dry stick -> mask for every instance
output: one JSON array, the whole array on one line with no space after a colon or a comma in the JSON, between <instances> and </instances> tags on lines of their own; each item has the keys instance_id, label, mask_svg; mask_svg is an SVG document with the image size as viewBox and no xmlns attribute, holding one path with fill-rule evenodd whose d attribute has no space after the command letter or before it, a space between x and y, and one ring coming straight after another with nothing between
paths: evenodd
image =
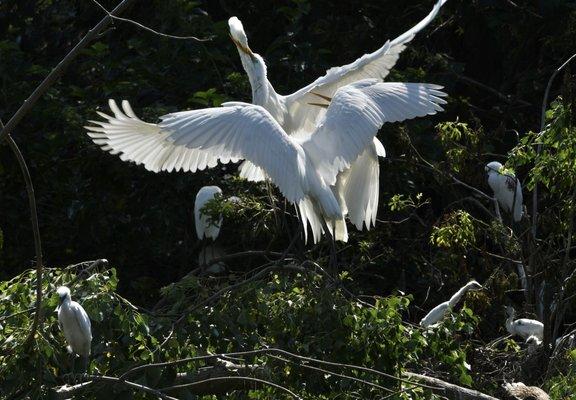
<instances>
[{"instance_id":1,"label":"dry stick","mask_svg":"<svg viewBox=\"0 0 576 400\"><path fill-rule=\"evenodd\" d=\"M231 376L227 377L218 377L210 378L195 382L177 385L172 386L160 389L162 392L185 388L192 387L212 382L224 381L237 380L253 382L261 384L270 386L280 390L288 394L295 399L300 400L302 399L293 392L287 388L272 382L258 378L238 376Z\"/></svg>"},{"instance_id":2,"label":"dry stick","mask_svg":"<svg viewBox=\"0 0 576 400\"><path fill-rule=\"evenodd\" d=\"M546 110L548 102L549 93L553 82L558 73L576 57L576 54L573 54L570 58L554 71L548 82L546 87L541 109L541 123L539 135L543 134L545 126L545 118ZM532 212L533 216L532 223L532 234L535 241L537 234L537 228L538 206L538 182L535 182L533 193L533 203ZM541 152L542 148L542 144L540 142L537 146L537 151L536 158L538 158Z\"/></svg>"},{"instance_id":3,"label":"dry stick","mask_svg":"<svg viewBox=\"0 0 576 400\"><path fill-rule=\"evenodd\" d=\"M55 398L60 399L68 399L74 397L74 391L82 390L93 383L101 381L104 382L108 382L114 385L118 384L126 386L132 389L150 394L165 400L178 400L177 398L170 396L155 389L133 382L124 380L114 377L102 375L91 375L85 374L80 377L91 380L71 387L65 386L55 390Z\"/></svg>"},{"instance_id":4,"label":"dry stick","mask_svg":"<svg viewBox=\"0 0 576 400\"><path fill-rule=\"evenodd\" d=\"M408 372L402 374L408 378L420 380L437 387L432 391L437 394L442 394L453 400L498 400L498 399L480 392L449 383L436 378Z\"/></svg>"},{"instance_id":5,"label":"dry stick","mask_svg":"<svg viewBox=\"0 0 576 400\"><path fill-rule=\"evenodd\" d=\"M278 356L270 355L270 357L286 363L290 363L294 365L299 366L306 369L309 369L323 373L333 375L341 378L348 379L370 386L380 389L389 393L394 393L394 391L390 389L374 383L347 375L337 373L333 371L297 362L287 359Z\"/></svg>"},{"instance_id":6,"label":"dry stick","mask_svg":"<svg viewBox=\"0 0 576 400\"><path fill-rule=\"evenodd\" d=\"M24 178L28 197L30 212L30 217L33 231L36 260L36 294L35 313L32 328L25 342L27 346L32 340L41 321L42 315L41 309L42 295L42 274L43 270L42 249L37 212L36 202L32 180L25 160L17 145L9 133L6 137L9 146L15 155L20 166L22 174ZM4 128L2 121L0 121L0 128Z\"/></svg>"},{"instance_id":7,"label":"dry stick","mask_svg":"<svg viewBox=\"0 0 576 400\"><path fill-rule=\"evenodd\" d=\"M26 114L31 110L34 105L58 79L63 72L88 44L94 39L109 25L112 20L111 16L107 15L79 41L76 45L59 63L46 77L27 99L10 119L6 125L0 132L0 141L12 132ZM110 15L114 16L124 11L133 0L122 0L122 2L112 11Z\"/></svg>"},{"instance_id":8,"label":"dry stick","mask_svg":"<svg viewBox=\"0 0 576 400\"><path fill-rule=\"evenodd\" d=\"M356 365L339 363L326 361L298 355L278 348L269 348L246 351L198 356L172 361L141 365L133 368L125 372L119 379L124 380L127 376L139 371L151 368L173 366L198 361L204 361L219 358L262 355L273 354L278 354L308 362L325 365L343 368L348 368L375 374L387 378L402 382L408 384L414 385L430 389L438 389L437 387L412 381L380 371L373 369Z\"/></svg>"},{"instance_id":9,"label":"dry stick","mask_svg":"<svg viewBox=\"0 0 576 400\"><path fill-rule=\"evenodd\" d=\"M171 39L184 40L192 40L200 42L203 42L211 40L211 38L198 38L194 36L178 36L159 32L140 23L130 19L120 17L113 15L114 11L110 12L100 3L96 0L92 0L93 4L94 3L106 13L109 17L119 21L130 23L144 30L148 31L157 35L163 37Z\"/></svg>"}]
</instances>

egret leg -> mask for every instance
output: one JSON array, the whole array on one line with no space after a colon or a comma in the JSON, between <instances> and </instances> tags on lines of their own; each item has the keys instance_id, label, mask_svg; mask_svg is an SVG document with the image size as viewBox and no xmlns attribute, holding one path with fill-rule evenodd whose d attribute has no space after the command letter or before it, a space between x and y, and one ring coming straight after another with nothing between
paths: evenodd
<instances>
[{"instance_id":1,"label":"egret leg","mask_svg":"<svg viewBox=\"0 0 576 400\"><path fill-rule=\"evenodd\" d=\"M71 375L72 383L75 384L76 382L75 375L75 371L76 355L73 353L71 353L72 359L71 371Z\"/></svg>"},{"instance_id":2,"label":"egret leg","mask_svg":"<svg viewBox=\"0 0 576 400\"><path fill-rule=\"evenodd\" d=\"M335 237L332 232L335 232L335 225L333 225L333 230L331 231L329 230L327 225L324 219L322 222L324 230L329 237L330 243L329 270L335 277L338 271L337 258L336 244Z\"/></svg>"}]
</instances>

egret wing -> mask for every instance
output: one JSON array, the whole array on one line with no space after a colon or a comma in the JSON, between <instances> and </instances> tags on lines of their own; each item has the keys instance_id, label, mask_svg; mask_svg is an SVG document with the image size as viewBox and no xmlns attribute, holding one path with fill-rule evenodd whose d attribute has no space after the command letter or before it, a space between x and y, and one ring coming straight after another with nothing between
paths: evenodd
<instances>
[{"instance_id":1,"label":"egret wing","mask_svg":"<svg viewBox=\"0 0 576 400\"><path fill-rule=\"evenodd\" d=\"M337 173L347 168L372 143L375 136L385 122L395 122L436 113L443 110L441 106L447 102L442 98L447 95L440 91L441 86L422 83L389 83L370 79L353 83L339 89L332 100L325 116L317 128L302 144L314 162L318 172L328 184L335 185Z\"/></svg>"},{"instance_id":2,"label":"egret wing","mask_svg":"<svg viewBox=\"0 0 576 400\"><path fill-rule=\"evenodd\" d=\"M366 54L350 64L329 69L326 74L305 87L290 95L285 97L286 105L292 121L291 131L309 131L313 130L318 119L325 113L325 109L308 104L311 103L318 103L319 98L315 94L332 97L338 88L357 81L370 78L382 79L387 76L390 70L395 64L407 43L411 41L417 33L426 27L436 16L447 0L438 0L429 14L416 25L395 39L387 42L380 48L372 53Z\"/></svg>"},{"instance_id":3,"label":"egret wing","mask_svg":"<svg viewBox=\"0 0 576 400\"><path fill-rule=\"evenodd\" d=\"M91 327L91 322L84 308L77 303L72 303L71 308L73 312L74 317L79 327L83 337L89 338L90 342L92 338Z\"/></svg>"},{"instance_id":4,"label":"egret wing","mask_svg":"<svg viewBox=\"0 0 576 400\"><path fill-rule=\"evenodd\" d=\"M269 113L260 106L243 103L226 103L221 107L178 112L161 117L162 122L158 124L148 124L136 118L127 102L123 102L123 113L112 100L109 105L116 116L112 117L101 114L107 119L106 123L93 121L97 126L87 126L88 134L105 150L115 153L121 153L121 159L142 163L153 171L181 169L193 171L202 167L213 167L219 161L224 163L241 159L247 159L263 169L290 202L297 202L304 197L304 185L305 157L302 148L289 137Z\"/></svg>"}]
</instances>

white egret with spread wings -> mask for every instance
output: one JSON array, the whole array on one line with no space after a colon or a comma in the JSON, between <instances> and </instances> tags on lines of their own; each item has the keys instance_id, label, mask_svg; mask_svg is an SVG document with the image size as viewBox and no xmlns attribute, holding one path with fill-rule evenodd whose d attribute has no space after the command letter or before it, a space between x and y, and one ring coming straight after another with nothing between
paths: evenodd
<instances>
[{"instance_id":1,"label":"white egret with spread wings","mask_svg":"<svg viewBox=\"0 0 576 400\"><path fill-rule=\"evenodd\" d=\"M262 57L251 50L241 21L236 16L229 19L230 35L237 48L252 88L252 102L265 108L285 131L290 136L307 135L314 130L326 112L324 100L330 100L340 87L360 80L369 78L382 80L396 63L401 53L412 39L434 19L447 0L438 0L428 15L416 25L392 41L388 41L379 49L363 56L348 65L329 69L326 74L303 88L287 96L279 95L266 77L266 65ZM381 142L375 137L362 150L357 158L350 163L350 167L342 171L337 177L336 186L342 211L360 231L364 225L368 229L375 224L379 197L379 171L378 156L385 156L385 151ZM265 179L266 175L264 171L249 160L240 165L241 175L251 181L260 181ZM397 109L397 122L410 118L410 104L404 104L402 109Z\"/></svg>"},{"instance_id":2,"label":"white egret with spread wings","mask_svg":"<svg viewBox=\"0 0 576 400\"><path fill-rule=\"evenodd\" d=\"M340 203L342 192L336 187L338 174L348 169L373 141L375 136L384 123L434 114L442 110L445 95L437 85L421 83L384 83L374 79L367 79L350 84L337 90L327 105L326 112L306 134L289 136L272 114L262 106L238 102L225 103L220 107L177 112L160 117L161 122L157 124L144 122L138 118L127 101L122 101L122 110L112 99L109 103L113 116L98 112L105 121L91 121L93 125L86 127L91 138L104 149L120 156L121 160L137 162L153 172L178 170L191 171L217 166L218 161L225 163L246 159L261 169L280 190L287 200L297 205L307 239L307 225L311 226L315 243L319 240L326 227L337 240L347 240L347 232ZM266 80L266 75L260 75L260 79Z\"/></svg>"}]
</instances>

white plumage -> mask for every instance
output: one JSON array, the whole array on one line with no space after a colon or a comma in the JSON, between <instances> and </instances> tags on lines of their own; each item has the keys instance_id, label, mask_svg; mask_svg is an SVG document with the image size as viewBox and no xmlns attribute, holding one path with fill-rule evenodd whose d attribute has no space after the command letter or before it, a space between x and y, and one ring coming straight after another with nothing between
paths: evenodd
<instances>
[{"instance_id":1,"label":"white plumage","mask_svg":"<svg viewBox=\"0 0 576 400\"><path fill-rule=\"evenodd\" d=\"M485 170L488 176L488 184L491 187L498 202L503 209L511 214L515 222L521 221L522 216L522 207L523 201L522 190L520 182L513 173L502 174L501 172L503 167L501 163L494 161L486 165Z\"/></svg>"},{"instance_id":2,"label":"white plumage","mask_svg":"<svg viewBox=\"0 0 576 400\"><path fill-rule=\"evenodd\" d=\"M363 153L384 123L433 114L442 110L444 94L437 85L416 83L383 83L376 80L363 80L343 87L338 90L314 130L302 137L289 136L272 115L262 106L237 102L224 103L222 107L178 112L163 116L158 124L146 123L137 118L127 101L122 101L122 111L112 99L109 104L114 116L99 113L106 121L90 121L96 126L86 126L89 136L105 150L119 154L122 160L144 164L151 171L174 170L193 171L244 158L262 169L288 200L298 206L305 232L308 224L312 227L314 242L318 241L323 231L322 218L338 240L346 240L345 225L340 205L331 187L336 185L337 176Z\"/></svg>"},{"instance_id":3,"label":"white plumage","mask_svg":"<svg viewBox=\"0 0 576 400\"><path fill-rule=\"evenodd\" d=\"M532 336L531 341L539 340L541 342L544 336L544 324L536 320L523 318L514 320L516 314L515 310L511 307L506 307L506 311L508 317L506 321L506 328L508 332L512 335L517 335L521 337L525 340L529 339Z\"/></svg>"},{"instance_id":4,"label":"white plumage","mask_svg":"<svg viewBox=\"0 0 576 400\"><path fill-rule=\"evenodd\" d=\"M229 19L230 34L237 47L244 67L251 82L253 103L264 107L273 116L288 135L298 136L302 135L306 136L315 129L326 112L326 108L318 105L320 101L330 99L340 87L364 79L370 78L382 80L394 65L408 42L434 19L447 0L439 0L428 15L415 26L392 41L388 41L380 48L371 54L366 54L350 64L329 69L326 74L305 87L288 96L278 95L266 76L266 66L263 59L249 48L247 38L240 20L236 16ZM375 136L371 142L365 144L362 155L357 159L352 161L349 168L341 174L336 185L338 197L343 212L360 231L364 225L368 229L375 224L379 193L379 173L378 156L385 156L384 146ZM259 181L266 178L265 172L247 160L240 167L241 176L251 181ZM403 114L407 109L397 109L396 122L411 118ZM345 225L340 227L344 236Z\"/></svg>"},{"instance_id":5,"label":"white plumage","mask_svg":"<svg viewBox=\"0 0 576 400\"><path fill-rule=\"evenodd\" d=\"M70 290L67 286L62 286L57 289L60 303L57 309L58 317L58 324L64 335L68 344L68 350L84 358L86 364L90 355L92 335L90 319L82 306L76 302L71 300Z\"/></svg>"},{"instance_id":6,"label":"white plumage","mask_svg":"<svg viewBox=\"0 0 576 400\"><path fill-rule=\"evenodd\" d=\"M218 237L222 223L222 217L220 217L219 221L210 221L209 216L202 213L201 210L208 202L216 197L216 195L222 195L222 190L217 186L204 186L197 193L194 206L195 224L197 236L201 240L205 237L214 240Z\"/></svg>"},{"instance_id":7,"label":"white plumage","mask_svg":"<svg viewBox=\"0 0 576 400\"><path fill-rule=\"evenodd\" d=\"M517 382L515 383L505 383L503 386L507 393L512 396L519 400L550 400L549 395L541 389L537 387L533 386L527 386L521 382Z\"/></svg>"},{"instance_id":8,"label":"white plumage","mask_svg":"<svg viewBox=\"0 0 576 400\"><path fill-rule=\"evenodd\" d=\"M424 327L428 327L436 324L442 320L448 313L452 309L456 306L459 301L468 291L473 290L481 290L483 286L474 280L469 282L464 286L457 291L448 301L442 303L435 307L420 321L420 325Z\"/></svg>"}]
</instances>

